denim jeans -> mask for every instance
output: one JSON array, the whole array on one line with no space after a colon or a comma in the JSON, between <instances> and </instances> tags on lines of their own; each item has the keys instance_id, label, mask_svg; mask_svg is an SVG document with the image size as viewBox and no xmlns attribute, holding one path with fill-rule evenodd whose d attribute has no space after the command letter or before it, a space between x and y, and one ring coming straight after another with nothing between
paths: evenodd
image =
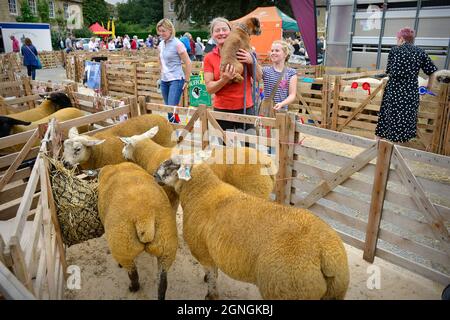
<instances>
[{"instance_id":1,"label":"denim jeans","mask_svg":"<svg viewBox=\"0 0 450 320\"><path fill-rule=\"evenodd\" d=\"M36 67L32 65L26 65L27 69L27 75L32 77L32 80L35 80L36 72Z\"/></svg>"},{"instance_id":2,"label":"denim jeans","mask_svg":"<svg viewBox=\"0 0 450 320\"><path fill-rule=\"evenodd\" d=\"M161 91L164 101L165 105L176 106L179 104L180 99L183 92L183 86L185 82L184 78L179 80L165 81L161 81ZM168 113L168 117L169 121L173 123L177 123L173 113Z\"/></svg>"}]
</instances>

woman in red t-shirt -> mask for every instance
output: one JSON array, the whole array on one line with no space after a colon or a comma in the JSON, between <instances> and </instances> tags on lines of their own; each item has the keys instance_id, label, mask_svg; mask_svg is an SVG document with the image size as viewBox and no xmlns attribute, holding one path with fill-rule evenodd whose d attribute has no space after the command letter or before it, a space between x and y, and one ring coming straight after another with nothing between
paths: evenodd
<instances>
[{"instance_id":1,"label":"woman in red t-shirt","mask_svg":"<svg viewBox=\"0 0 450 320\"><path fill-rule=\"evenodd\" d=\"M227 65L224 72L220 75L220 64L221 60L220 51L231 30L230 22L227 19L218 17L211 21L210 28L211 36L217 46L205 56L203 65L205 82L208 93L214 94L214 98L213 103L215 111L244 114L244 81L246 82L246 114L254 114L253 102L251 93L252 89L253 58L251 53L241 49L237 52L237 59L242 63L247 64L247 78L239 84L231 82L236 72L232 65ZM218 120L223 130L231 129L235 130L239 128L243 129L243 124L229 121ZM256 63L256 81L262 79L262 68Z\"/></svg>"}]
</instances>

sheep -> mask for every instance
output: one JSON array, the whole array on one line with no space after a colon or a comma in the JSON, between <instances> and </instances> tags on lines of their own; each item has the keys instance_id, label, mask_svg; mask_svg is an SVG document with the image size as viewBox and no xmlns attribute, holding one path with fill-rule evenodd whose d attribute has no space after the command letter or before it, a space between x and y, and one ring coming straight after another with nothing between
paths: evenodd
<instances>
[{"instance_id":1,"label":"sheep","mask_svg":"<svg viewBox=\"0 0 450 320\"><path fill-rule=\"evenodd\" d=\"M440 83L450 83L450 70L447 70L443 69L445 70L440 70L436 72L435 72L434 76L435 76L437 81Z\"/></svg>"},{"instance_id":2,"label":"sheep","mask_svg":"<svg viewBox=\"0 0 450 320\"><path fill-rule=\"evenodd\" d=\"M69 107L73 107L70 99L65 93L61 92L52 92L49 96L45 98L43 102L37 107L32 109L17 113L9 113L8 116L15 119L29 122L33 122L41 119L48 116L57 111L64 108Z\"/></svg>"},{"instance_id":3,"label":"sheep","mask_svg":"<svg viewBox=\"0 0 450 320\"><path fill-rule=\"evenodd\" d=\"M167 197L163 190L146 171L137 165L129 162L125 162L120 164L104 166L100 171L98 193L98 208L99 216L104 226L106 238L113 257L120 265L127 270L131 283L128 290L134 292L140 289L138 272L134 261L137 256L144 251L156 257L158 262L158 299L164 299L167 286L167 273L175 259L178 243L176 221Z\"/></svg>"},{"instance_id":4,"label":"sheep","mask_svg":"<svg viewBox=\"0 0 450 320\"><path fill-rule=\"evenodd\" d=\"M55 112L43 118L33 122L29 125L17 125L12 128L12 134L28 131L37 128L41 124L46 124L50 120L54 118L61 122L81 117L87 115L87 113L77 108L72 107L68 108L65 108ZM88 126L86 125L79 128L84 132L88 130Z\"/></svg>"},{"instance_id":5,"label":"sheep","mask_svg":"<svg viewBox=\"0 0 450 320\"><path fill-rule=\"evenodd\" d=\"M220 179L250 194L267 199L272 191L274 186L274 176L266 173L273 173L272 162L270 158L254 149L241 147L231 150L233 158L227 156L226 149L214 149L215 163L211 163L211 168ZM155 173L157 168L164 160L168 160L174 154L180 151L176 148L166 148L159 145L151 140L158 131L158 127L155 127L142 134L129 137L122 137L120 138L124 144L123 151L123 157L138 164L151 174ZM174 200L173 195L169 195L169 199ZM243 162L246 162L241 165L237 158ZM251 163L253 159L255 163Z\"/></svg>"},{"instance_id":6,"label":"sheep","mask_svg":"<svg viewBox=\"0 0 450 320\"><path fill-rule=\"evenodd\" d=\"M172 141L173 128L165 118L158 115L148 114L127 120L103 131L96 133L92 137L85 135L79 135L76 129L72 128L69 131L69 137L64 142L63 162L66 167L72 167L79 164L82 169L91 169L100 168L108 164L115 164L127 161L122 156L122 144L117 136L124 136L138 134L142 133L154 126L159 126L161 130L158 135L154 137L156 143L166 146L173 146L176 142Z\"/></svg>"},{"instance_id":7,"label":"sheep","mask_svg":"<svg viewBox=\"0 0 450 320\"><path fill-rule=\"evenodd\" d=\"M10 135L10 134L12 130L13 126L19 125L23 125L27 126L31 124L31 123L32 122L19 120L4 116L0 116L0 137L4 137Z\"/></svg>"},{"instance_id":8,"label":"sheep","mask_svg":"<svg viewBox=\"0 0 450 320\"><path fill-rule=\"evenodd\" d=\"M349 271L347 257L342 241L336 232L323 221L308 210L281 205L249 195L220 180L206 164L191 165L183 163L181 155L177 155L161 164L154 175L157 183L173 187L179 195L183 213L183 234L192 254L206 270L205 281L209 284L206 299L218 299L217 280L218 268L233 279L255 284L264 299L344 299L349 283Z\"/></svg>"}]
</instances>

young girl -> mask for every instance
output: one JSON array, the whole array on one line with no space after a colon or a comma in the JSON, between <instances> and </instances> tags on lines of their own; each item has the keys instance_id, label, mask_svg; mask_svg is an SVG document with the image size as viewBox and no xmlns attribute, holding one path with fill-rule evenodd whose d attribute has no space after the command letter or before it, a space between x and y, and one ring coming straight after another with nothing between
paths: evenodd
<instances>
[{"instance_id":1,"label":"young girl","mask_svg":"<svg viewBox=\"0 0 450 320\"><path fill-rule=\"evenodd\" d=\"M264 95L265 99L269 99L275 86L280 78L282 77L273 97L274 105L274 110L277 112L282 111L286 112L288 109L288 105L292 103L296 99L297 81L296 70L286 66L286 62L289 60L290 52L288 44L284 41L280 40L275 40L272 45L270 55L272 66L263 67Z\"/></svg>"}]
</instances>

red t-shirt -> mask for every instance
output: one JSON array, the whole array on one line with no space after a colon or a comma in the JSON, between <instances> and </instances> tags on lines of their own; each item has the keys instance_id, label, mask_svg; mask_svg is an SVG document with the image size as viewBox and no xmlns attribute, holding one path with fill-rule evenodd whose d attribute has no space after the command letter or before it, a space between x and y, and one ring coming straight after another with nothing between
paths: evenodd
<instances>
[{"instance_id":1,"label":"red t-shirt","mask_svg":"<svg viewBox=\"0 0 450 320\"><path fill-rule=\"evenodd\" d=\"M137 49L137 40L135 40L133 39L131 43L131 49Z\"/></svg>"},{"instance_id":2,"label":"red t-shirt","mask_svg":"<svg viewBox=\"0 0 450 320\"><path fill-rule=\"evenodd\" d=\"M238 110L244 108L244 80L240 83L228 83L221 89L215 93L213 101L213 106L218 109ZM207 54L204 59L204 64L203 68L204 72L209 72L214 74L214 81L220 80L220 65L221 59L218 47L215 47L212 51ZM246 106L249 107L253 105L251 90L251 76L247 72L246 85Z\"/></svg>"}]
</instances>

